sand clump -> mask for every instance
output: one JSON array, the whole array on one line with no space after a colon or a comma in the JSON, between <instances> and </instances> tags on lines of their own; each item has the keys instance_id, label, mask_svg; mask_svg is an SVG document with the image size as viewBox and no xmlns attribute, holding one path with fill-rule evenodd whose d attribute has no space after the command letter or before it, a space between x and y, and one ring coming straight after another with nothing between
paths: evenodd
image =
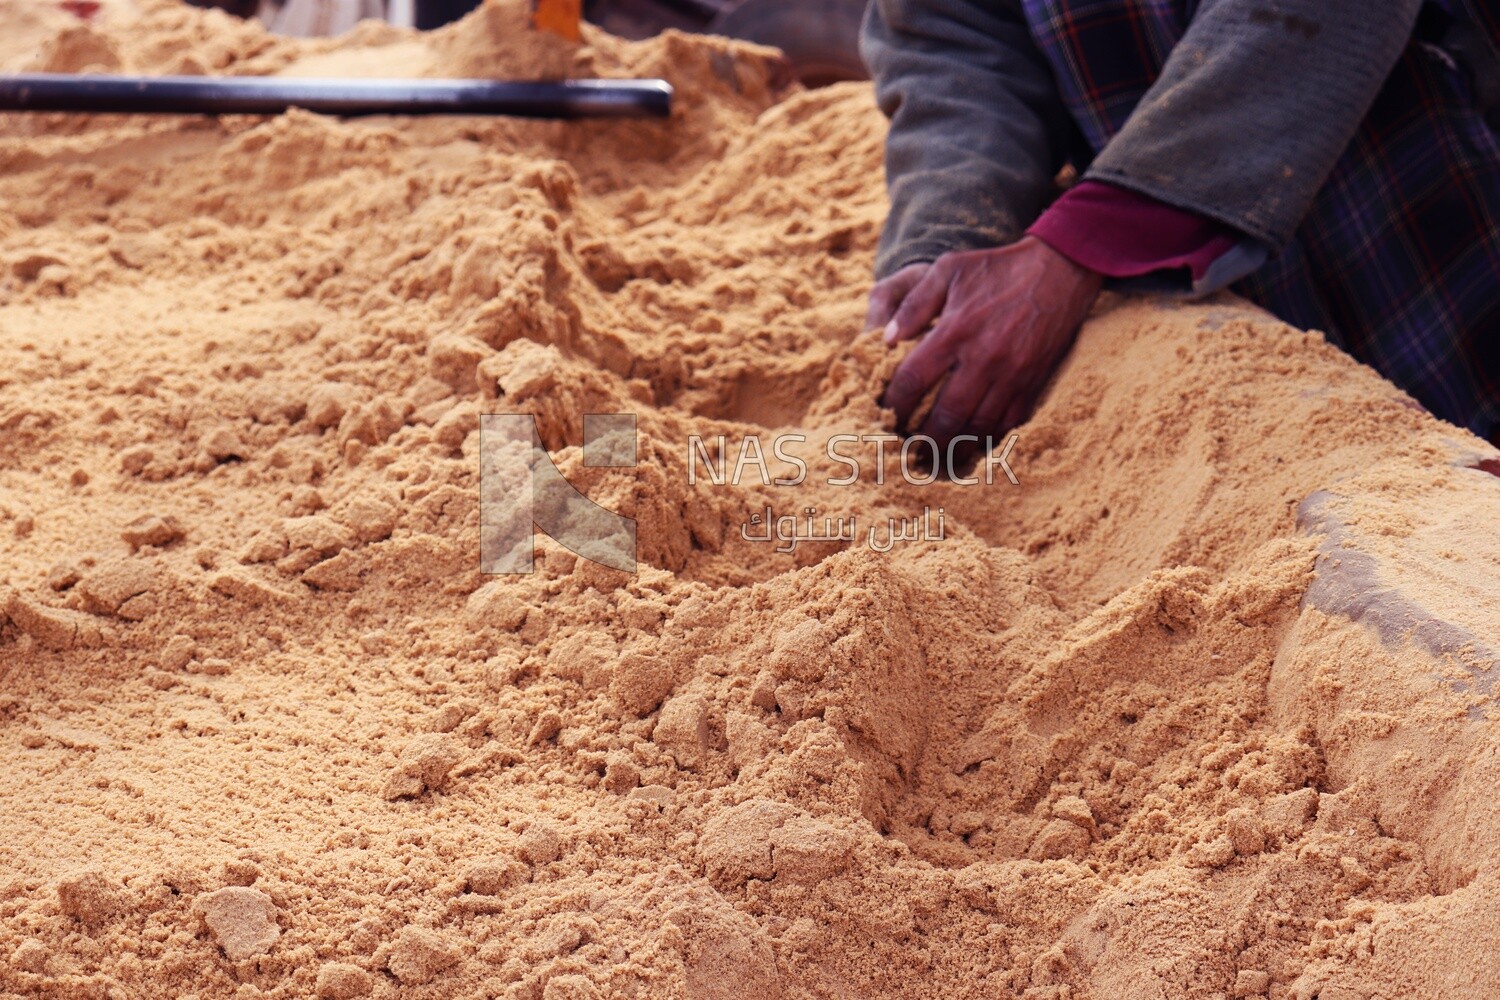
<instances>
[{"instance_id":1,"label":"sand clump","mask_svg":"<svg viewBox=\"0 0 1500 1000\"><path fill-rule=\"evenodd\" d=\"M797 91L772 51L679 34L630 45L589 30L581 48L518 41L523 5L503 2L425 38L370 25L339 41L292 42L163 0L136 0L81 28L17 4L0 11L6 68L111 64L133 71L659 75L679 88L672 122L573 124L447 119L0 117L0 556L0 994L31 997L716 997L1349 998L1485 996L1497 985L1493 708L1499 480L1473 467L1495 450L1436 420L1323 342L1228 299L1192 306L1107 299L1009 457L1020 484L903 483L897 449L858 444L865 474L845 487L823 447L832 435L889 432L874 398L893 361L859 326L880 219L882 122L864 85ZM593 500L637 519L638 573L603 568L543 537L531 575L479 573L479 414L529 412L562 472ZM943 508L946 536L891 549L823 540L780 551L741 532L766 507L870 522ZM691 435L727 444L797 432L803 485L689 483ZM584 413L636 414L635 467L584 464Z\"/></svg>"}]
</instances>

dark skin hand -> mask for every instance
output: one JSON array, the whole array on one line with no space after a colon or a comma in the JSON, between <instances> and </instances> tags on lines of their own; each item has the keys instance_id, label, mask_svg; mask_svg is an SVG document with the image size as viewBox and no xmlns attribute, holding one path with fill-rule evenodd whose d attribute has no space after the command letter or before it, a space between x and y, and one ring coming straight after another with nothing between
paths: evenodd
<instances>
[{"instance_id":1,"label":"dark skin hand","mask_svg":"<svg viewBox=\"0 0 1500 1000\"><path fill-rule=\"evenodd\" d=\"M949 253L930 263L911 264L877 284L871 292L867 326L883 329L887 346L927 334L896 370L882 403L896 412L898 430L932 437L946 456L951 441L960 435L999 436L1026 420L1049 379L1063 359L1102 286L1102 276L1076 264L1037 239L1027 237L1002 248ZM907 425L926 393L947 377L933 408L918 429Z\"/></svg>"}]
</instances>

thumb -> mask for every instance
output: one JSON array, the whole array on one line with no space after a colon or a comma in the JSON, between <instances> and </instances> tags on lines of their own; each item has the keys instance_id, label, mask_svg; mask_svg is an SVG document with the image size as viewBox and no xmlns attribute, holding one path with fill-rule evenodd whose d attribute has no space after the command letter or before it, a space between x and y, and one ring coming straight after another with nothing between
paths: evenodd
<instances>
[{"instance_id":1,"label":"thumb","mask_svg":"<svg viewBox=\"0 0 1500 1000\"><path fill-rule=\"evenodd\" d=\"M875 285L870 293L865 330L880 330L890 321L905 298L930 268L930 264L920 262L908 265Z\"/></svg>"},{"instance_id":2,"label":"thumb","mask_svg":"<svg viewBox=\"0 0 1500 1000\"><path fill-rule=\"evenodd\" d=\"M935 264L923 274L920 281L905 296L883 331L883 339L887 346L917 336L941 313L946 302L949 286L949 269Z\"/></svg>"}]
</instances>

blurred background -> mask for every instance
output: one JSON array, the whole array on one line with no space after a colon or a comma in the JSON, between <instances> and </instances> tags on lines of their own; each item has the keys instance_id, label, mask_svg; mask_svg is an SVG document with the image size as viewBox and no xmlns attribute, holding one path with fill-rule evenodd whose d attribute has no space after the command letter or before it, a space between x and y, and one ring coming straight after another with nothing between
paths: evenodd
<instances>
[{"instance_id":1,"label":"blurred background","mask_svg":"<svg viewBox=\"0 0 1500 1000\"><path fill-rule=\"evenodd\" d=\"M638 40L668 29L718 34L774 46L785 51L800 80L811 86L866 77L857 52L857 35L866 0L583 0L584 18L615 35ZM429 30L459 19L480 5L481 0L186 0L196 6L219 8L237 16L259 18L274 32L303 36L336 35L348 30L363 18L383 19L397 25Z\"/></svg>"}]
</instances>

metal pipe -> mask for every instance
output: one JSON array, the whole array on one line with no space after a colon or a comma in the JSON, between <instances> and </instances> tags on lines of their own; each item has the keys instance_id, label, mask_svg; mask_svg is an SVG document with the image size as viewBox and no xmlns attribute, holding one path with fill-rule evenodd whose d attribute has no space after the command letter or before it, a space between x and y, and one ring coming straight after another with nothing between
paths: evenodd
<instances>
[{"instance_id":1,"label":"metal pipe","mask_svg":"<svg viewBox=\"0 0 1500 1000\"><path fill-rule=\"evenodd\" d=\"M568 80L555 82L417 79L341 79L261 77L146 77L58 74L0 75L0 110L180 114L278 114L292 107L338 116L393 114L507 115L540 118L663 117L670 115L672 87L663 80Z\"/></svg>"}]
</instances>

